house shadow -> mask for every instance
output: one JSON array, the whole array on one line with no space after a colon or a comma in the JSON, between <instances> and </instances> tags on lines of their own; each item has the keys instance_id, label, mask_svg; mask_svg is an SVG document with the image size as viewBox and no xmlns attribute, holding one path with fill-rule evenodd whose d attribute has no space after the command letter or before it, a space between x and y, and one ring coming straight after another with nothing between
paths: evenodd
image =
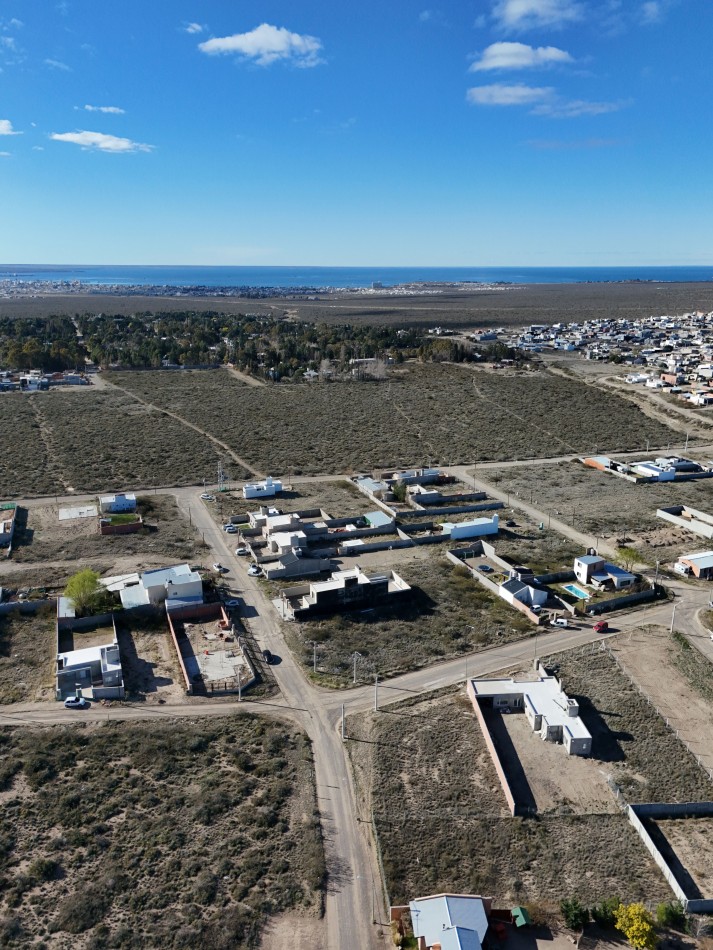
<instances>
[{"instance_id":1,"label":"house shadow","mask_svg":"<svg viewBox=\"0 0 713 950\"><path fill-rule=\"evenodd\" d=\"M21 507L17 507L15 517L15 525L12 542L12 548L23 546L30 546L34 539L34 529L28 526L28 509Z\"/></svg>"},{"instance_id":2,"label":"house shadow","mask_svg":"<svg viewBox=\"0 0 713 950\"><path fill-rule=\"evenodd\" d=\"M521 813L535 813L537 809L537 803L516 749L506 727L503 714L481 702L481 709L517 807ZM524 715L524 713L514 713L511 715Z\"/></svg>"},{"instance_id":3,"label":"house shadow","mask_svg":"<svg viewBox=\"0 0 713 950\"><path fill-rule=\"evenodd\" d=\"M620 717L619 713L599 711L587 696L579 695L572 695L579 705L579 715L592 737L592 756L601 762L621 762L626 760L626 753L621 743L634 741L631 733L624 731L616 731L610 728L605 716L611 718Z\"/></svg>"},{"instance_id":4,"label":"house shadow","mask_svg":"<svg viewBox=\"0 0 713 950\"><path fill-rule=\"evenodd\" d=\"M663 832L658 825L656 821L644 819L643 823L652 840L664 858L687 898L691 900L700 900L705 898L692 876L684 866Z\"/></svg>"}]
</instances>

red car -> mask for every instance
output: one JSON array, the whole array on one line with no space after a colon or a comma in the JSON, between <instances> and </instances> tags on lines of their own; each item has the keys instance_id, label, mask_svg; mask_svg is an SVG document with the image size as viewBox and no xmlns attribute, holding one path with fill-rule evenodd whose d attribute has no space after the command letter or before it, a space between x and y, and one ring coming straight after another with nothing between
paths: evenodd
<instances>
[{"instance_id":1,"label":"red car","mask_svg":"<svg viewBox=\"0 0 713 950\"><path fill-rule=\"evenodd\" d=\"M594 632L599 633L603 633L608 631L609 627L608 622L604 621L599 621L601 622L596 623L593 628Z\"/></svg>"}]
</instances>

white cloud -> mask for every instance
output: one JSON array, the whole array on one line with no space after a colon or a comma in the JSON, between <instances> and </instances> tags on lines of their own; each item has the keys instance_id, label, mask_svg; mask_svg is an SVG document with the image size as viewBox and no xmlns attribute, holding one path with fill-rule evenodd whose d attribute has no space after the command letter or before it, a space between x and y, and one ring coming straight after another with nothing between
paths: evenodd
<instances>
[{"instance_id":1,"label":"white cloud","mask_svg":"<svg viewBox=\"0 0 713 950\"><path fill-rule=\"evenodd\" d=\"M121 115L125 114L125 110L122 108L114 106L96 106L88 104L83 105L83 110L90 112L96 112L108 114L114 114Z\"/></svg>"},{"instance_id":2,"label":"white cloud","mask_svg":"<svg viewBox=\"0 0 713 950\"><path fill-rule=\"evenodd\" d=\"M60 61L50 58L44 59L44 64L53 69L64 71L72 71L70 66Z\"/></svg>"},{"instance_id":3,"label":"white cloud","mask_svg":"<svg viewBox=\"0 0 713 950\"><path fill-rule=\"evenodd\" d=\"M78 145L85 149L95 149L103 152L116 153L126 153L140 151L151 151L155 146L135 142L130 139L102 133L89 131L79 131L63 133L53 133L48 137L55 141L67 142Z\"/></svg>"},{"instance_id":4,"label":"white cloud","mask_svg":"<svg viewBox=\"0 0 713 950\"><path fill-rule=\"evenodd\" d=\"M497 0L493 9L493 16L500 26L506 29L522 30L548 26L560 26L577 21L582 18L582 6L579 0Z\"/></svg>"},{"instance_id":5,"label":"white cloud","mask_svg":"<svg viewBox=\"0 0 713 950\"><path fill-rule=\"evenodd\" d=\"M13 52L17 52L17 45L16 41L13 37L9 36L0 36L0 47L6 50Z\"/></svg>"},{"instance_id":6,"label":"white cloud","mask_svg":"<svg viewBox=\"0 0 713 950\"><path fill-rule=\"evenodd\" d=\"M189 34L198 34L203 32L205 28L202 24L195 22L190 22L185 24L184 31Z\"/></svg>"},{"instance_id":7,"label":"white cloud","mask_svg":"<svg viewBox=\"0 0 713 950\"><path fill-rule=\"evenodd\" d=\"M533 87L523 84L493 84L470 88L467 92L467 101L474 105L501 106L526 105L541 102L551 97L553 93L552 87Z\"/></svg>"},{"instance_id":8,"label":"white cloud","mask_svg":"<svg viewBox=\"0 0 713 950\"><path fill-rule=\"evenodd\" d=\"M32 150L39 151L44 151L44 147L35 145L36 146L32 146Z\"/></svg>"},{"instance_id":9,"label":"white cloud","mask_svg":"<svg viewBox=\"0 0 713 950\"><path fill-rule=\"evenodd\" d=\"M622 100L613 102L601 101L575 100L564 101L556 100L551 102L544 102L538 105L532 110L532 114L556 118L576 118L582 116L595 116L617 112L631 104L631 100Z\"/></svg>"},{"instance_id":10,"label":"white cloud","mask_svg":"<svg viewBox=\"0 0 713 950\"><path fill-rule=\"evenodd\" d=\"M644 23L650 24L660 22L663 17L663 13L662 4L656 0L649 0L649 2L644 2L641 7L641 17Z\"/></svg>"},{"instance_id":11,"label":"white cloud","mask_svg":"<svg viewBox=\"0 0 713 950\"><path fill-rule=\"evenodd\" d=\"M522 69L538 67L561 63L570 63L574 61L572 56L568 52L552 46L544 47L534 47L518 42L496 42L485 49L478 60L472 64L469 71L473 72L506 69Z\"/></svg>"},{"instance_id":12,"label":"white cloud","mask_svg":"<svg viewBox=\"0 0 713 950\"><path fill-rule=\"evenodd\" d=\"M320 54L322 43L318 38L290 32L286 29L264 23L249 32L211 39L199 44L199 49L206 54L226 54L235 53L262 66L267 66L279 60L291 62L298 66L307 67L315 66L321 63Z\"/></svg>"},{"instance_id":13,"label":"white cloud","mask_svg":"<svg viewBox=\"0 0 713 950\"><path fill-rule=\"evenodd\" d=\"M18 135L22 133L13 129L12 122L7 119L0 119L0 136Z\"/></svg>"},{"instance_id":14,"label":"white cloud","mask_svg":"<svg viewBox=\"0 0 713 950\"><path fill-rule=\"evenodd\" d=\"M0 157L9 157L13 154L11 152L5 151L0 151Z\"/></svg>"}]
</instances>

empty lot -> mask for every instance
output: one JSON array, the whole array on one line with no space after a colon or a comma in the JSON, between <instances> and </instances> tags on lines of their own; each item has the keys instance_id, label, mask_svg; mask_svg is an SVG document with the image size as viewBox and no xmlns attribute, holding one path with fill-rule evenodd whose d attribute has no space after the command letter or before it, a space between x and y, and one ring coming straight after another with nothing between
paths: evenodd
<instances>
[{"instance_id":1,"label":"empty lot","mask_svg":"<svg viewBox=\"0 0 713 950\"><path fill-rule=\"evenodd\" d=\"M552 815L513 819L508 816L499 783L470 703L455 691L444 691L395 705L376 713L348 717L349 745L359 796L369 814L373 810L386 876L386 886L392 903L401 903L415 895L441 892L494 893L502 903L535 902L552 905L562 896L578 895L586 904L616 894L625 899L665 900L670 889L623 814Z\"/></svg>"}]
</instances>

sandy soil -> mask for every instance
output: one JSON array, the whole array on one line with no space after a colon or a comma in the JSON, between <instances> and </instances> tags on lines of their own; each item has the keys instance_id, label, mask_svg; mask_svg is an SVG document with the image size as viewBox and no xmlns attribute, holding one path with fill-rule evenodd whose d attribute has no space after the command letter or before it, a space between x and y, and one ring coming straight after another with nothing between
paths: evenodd
<instances>
[{"instance_id":1,"label":"sandy soil","mask_svg":"<svg viewBox=\"0 0 713 950\"><path fill-rule=\"evenodd\" d=\"M317 948L326 946L326 933L324 919L298 912L294 912L271 918L264 931L260 946L262 950L296 950L296 948Z\"/></svg>"},{"instance_id":2,"label":"sandy soil","mask_svg":"<svg viewBox=\"0 0 713 950\"><path fill-rule=\"evenodd\" d=\"M127 693L132 701L139 700L148 704L172 703L188 701L174 648L167 627L157 625L144 628L139 625L140 621L135 621L130 625L119 626L118 638Z\"/></svg>"},{"instance_id":3,"label":"sandy soil","mask_svg":"<svg viewBox=\"0 0 713 950\"><path fill-rule=\"evenodd\" d=\"M655 823L660 832L664 835L679 860L699 889L704 899L713 896L713 818L696 818L657 820Z\"/></svg>"},{"instance_id":4,"label":"sandy soil","mask_svg":"<svg viewBox=\"0 0 713 950\"><path fill-rule=\"evenodd\" d=\"M690 684L671 659L669 631L661 628L647 628L647 631L635 631L612 642L611 646L627 671L687 744L697 753L708 768L713 768L713 707Z\"/></svg>"},{"instance_id":5,"label":"sandy soil","mask_svg":"<svg viewBox=\"0 0 713 950\"><path fill-rule=\"evenodd\" d=\"M556 810L579 814L616 813L617 807L606 781L606 775L596 758L584 758L567 755L562 745L542 741L539 736L534 734L524 713L516 713L500 717L515 750L539 813Z\"/></svg>"}]
</instances>

